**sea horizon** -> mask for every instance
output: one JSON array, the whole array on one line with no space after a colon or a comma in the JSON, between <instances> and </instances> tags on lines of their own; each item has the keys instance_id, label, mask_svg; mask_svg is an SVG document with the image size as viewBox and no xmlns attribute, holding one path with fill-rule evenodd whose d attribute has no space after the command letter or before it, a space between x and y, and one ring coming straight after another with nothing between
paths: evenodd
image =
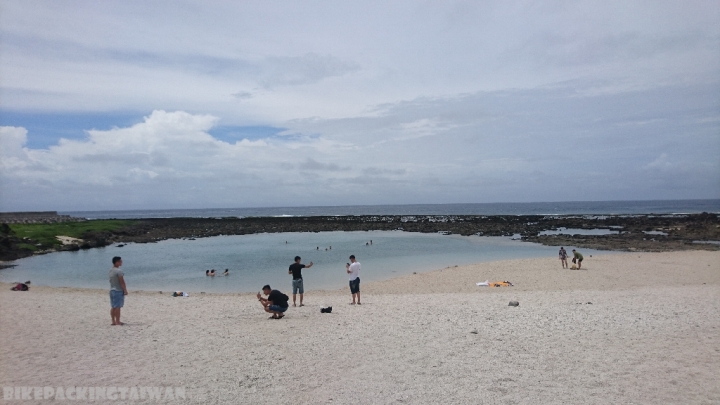
<instances>
[{"instance_id":1,"label":"sea horizon","mask_svg":"<svg viewBox=\"0 0 720 405\"><path fill-rule=\"evenodd\" d=\"M95 219L181 218L238 217L328 216L391 215L644 215L695 214L704 212L713 213L720 213L720 199L690 199L686 200L633 200L597 201L535 202L420 204L402 204L323 206L222 208L208 208L105 210L58 211L59 214L82 218Z\"/></svg>"}]
</instances>

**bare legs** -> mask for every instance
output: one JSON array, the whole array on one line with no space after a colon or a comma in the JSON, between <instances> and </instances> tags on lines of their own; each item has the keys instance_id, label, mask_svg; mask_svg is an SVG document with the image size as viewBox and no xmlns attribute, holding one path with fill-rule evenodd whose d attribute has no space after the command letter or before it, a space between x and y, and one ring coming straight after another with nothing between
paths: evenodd
<instances>
[{"instance_id":1,"label":"bare legs","mask_svg":"<svg viewBox=\"0 0 720 405\"><path fill-rule=\"evenodd\" d=\"M355 306L356 302L359 306L361 304L360 299L360 292L356 292L358 293L352 293L352 296L353 300L351 304ZM357 302L356 301L356 295L357 297Z\"/></svg>"},{"instance_id":2,"label":"bare legs","mask_svg":"<svg viewBox=\"0 0 720 405\"><path fill-rule=\"evenodd\" d=\"M111 313L112 324L110 325L123 325L123 324L120 320L121 308L111 308L110 315Z\"/></svg>"},{"instance_id":3,"label":"bare legs","mask_svg":"<svg viewBox=\"0 0 720 405\"><path fill-rule=\"evenodd\" d=\"M303 298L304 294L302 293L299 294L300 298L300 306L304 306L303 302ZM296 294L293 294L293 307L297 306L296 305Z\"/></svg>"}]
</instances>

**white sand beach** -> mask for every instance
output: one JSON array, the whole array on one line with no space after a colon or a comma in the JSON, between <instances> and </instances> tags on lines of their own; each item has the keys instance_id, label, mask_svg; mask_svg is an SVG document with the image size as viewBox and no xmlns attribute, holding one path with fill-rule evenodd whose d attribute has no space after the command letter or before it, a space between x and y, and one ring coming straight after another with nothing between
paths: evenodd
<instances>
[{"instance_id":1,"label":"white sand beach","mask_svg":"<svg viewBox=\"0 0 720 405\"><path fill-rule=\"evenodd\" d=\"M556 258L513 260L450 268L361 285L363 306L351 306L348 290L316 291L306 285L306 307L289 309L284 320L269 320L252 294L193 294L186 298L172 298L170 292L136 292L131 277L126 280L130 293L121 314L126 326L110 326L108 291L32 286L29 292L12 292L8 283L0 286L0 387L142 387L185 387L185 397L173 402L190 404L255 403L298 404L720 404L720 252L688 251L683 252L609 254L586 258L580 271L562 270ZM516 286L505 288L476 287L475 282L509 280ZM290 294L289 282L272 287ZM321 314L319 308L333 305L333 314ZM149 400L117 400L112 403L145 403ZM508 307L509 300L519 300L520 307Z\"/></svg>"}]
</instances>

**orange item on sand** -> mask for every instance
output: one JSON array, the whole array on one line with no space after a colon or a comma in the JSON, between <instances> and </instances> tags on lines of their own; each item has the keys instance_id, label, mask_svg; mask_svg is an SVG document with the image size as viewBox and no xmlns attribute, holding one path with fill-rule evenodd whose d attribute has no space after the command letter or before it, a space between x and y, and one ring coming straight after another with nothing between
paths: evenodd
<instances>
[{"instance_id":1,"label":"orange item on sand","mask_svg":"<svg viewBox=\"0 0 720 405\"><path fill-rule=\"evenodd\" d=\"M489 287L509 287L514 285L511 282L507 281L497 281L495 282L491 282L489 283Z\"/></svg>"}]
</instances>

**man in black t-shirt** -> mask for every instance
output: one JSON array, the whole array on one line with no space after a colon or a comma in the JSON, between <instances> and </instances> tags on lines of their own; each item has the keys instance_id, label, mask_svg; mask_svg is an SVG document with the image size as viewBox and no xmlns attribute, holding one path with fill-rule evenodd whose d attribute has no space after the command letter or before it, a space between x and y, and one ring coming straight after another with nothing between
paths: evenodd
<instances>
[{"instance_id":1,"label":"man in black t-shirt","mask_svg":"<svg viewBox=\"0 0 720 405\"><path fill-rule=\"evenodd\" d=\"M260 293L257 294L257 298L262 305L265 311L274 315L270 319L280 319L284 317L284 313L288 308L288 296L277 290L272 290L269 285L265 285L262 289L263 293L269 297L266 299L261 297Z\"/></svg>"},{"instance_id":2,"label":"man in black t-shirt","mask_svg":"<svg viewBox=\"0 0 720 405\"><path fill-rule=\"evenodd\" d=\"M292 274L293 278L292 282L293 294L293 306L296 307L296 295L299 291L300 297L300 307L304 306L303 301L304 289L302 275L302 268L311 268L314 262L310 262L307 266L300 263L301 259L301 256L295 256L295 263L291 264L289 268L288 274Z\"/></svg>"}]
</instances>

